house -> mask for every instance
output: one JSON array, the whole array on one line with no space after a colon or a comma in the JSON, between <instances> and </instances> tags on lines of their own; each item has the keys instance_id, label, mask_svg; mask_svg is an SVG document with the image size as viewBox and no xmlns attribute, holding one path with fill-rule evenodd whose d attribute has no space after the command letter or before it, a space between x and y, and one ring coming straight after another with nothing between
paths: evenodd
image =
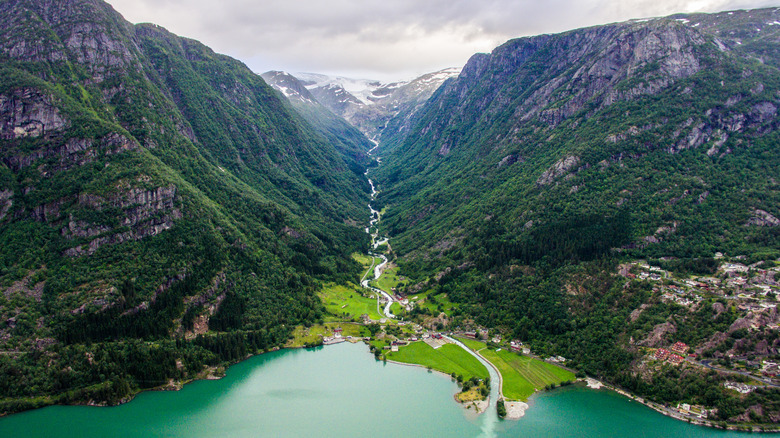
<instances>
[{"instance_id":1,"label":"house","mask_svg":"<svg viewBox=\"0 0 780 438\"><path fill-rule=\"evenodd\" d=\"M780 375L780 368L776 365L769 365L771 366L767 366L763 372L764 375L771 377L776 377L779 373Z\"/></svg>"},{"instance_id":2,"label":"house","mask_svg":"<svg viewBox=\"0 0 780 438\"><path fill-rule=\"evenodd\" d=\"M685 343L679 342L677 342L671 346L671 351L680 355L684 355L688 351L689 347Z\"/></svg>"},{"instance_id":3,"label":"house","mask_svg":"<svg viewBox=\"0 0 780 438\"><path fill-rule=\"evenodd\" d=\"M341 338L342 336L342 328L338 327L334 329L334 337L337 338Z\"/></svg>"},{"instance_id":4,"label":"house","mask_svg":"<svg viewBox=\"0 0 780 438\"><path fill-rule=\"evenodd\" d=\"M668 358L671 353L670 351L661 348L661 349L656 350L655 354L655 358L662 361Z\"/></svg>"},{"instance_id":5,"label":"house","mask_svg":"<svg viewBox=\"0 0 780 438\"><path fill-rule=\"evenodd\" d=\"M435 339L442 339L442 335L439 333L433 333L432 336Z\"/></svg>"},{"instance_id":6,"label":"house","mask_svg":"<svg viewBox=\"0 0 780 438\"><path fill-rule=\"evenodd\" d=\"M471 331L464 332L464 336L469 338L476 339L477 335L476 332L472 331Z\"/></svg>"},{"instance_id":7,"label":"house","mask_svg":"<svg viewBox=\"0 0 780 438\"><path fill-rule=\"evenodd\" d=\"M674 365L678 365L683 362L684 358L682 356L675 354L670 354L668 358L668 362L674 364Z\"/></svg>"}]
</instances>

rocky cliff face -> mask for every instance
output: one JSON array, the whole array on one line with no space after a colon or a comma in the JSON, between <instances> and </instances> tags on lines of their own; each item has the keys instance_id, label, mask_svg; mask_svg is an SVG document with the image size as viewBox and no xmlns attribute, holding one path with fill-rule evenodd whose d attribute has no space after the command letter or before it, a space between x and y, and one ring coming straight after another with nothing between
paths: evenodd
<instances>
[{"instance_id":1,"label":"rocky cliff face","mask_svg":"<svg viewBox=\"0 0 780 438\"><path fill-rule=\"evenodd\" d=\"M59 62L70 60L78 62L96 75L93 80L102 80L102 73L116 67L127 67L138 62L138 49L133 43L131 38L133 27L108 6L96 0L69 0L67 1L16 1L4 2L0 7L0 21L7 23L14 23L14 26L6 26L1 30L2 34L0 50L11 59L36 62ZM23 28L23 32L17 31Z\"/></svg>"},{"instance_id":2,"label":"rocky cliff face","mask_svg":"<svg viewBox=\"0 0 780 438\"><path fill-rule=\"evenodd\" d=\"M0 139L12 139L26 137L36 137L62 130L66 124L53 102L51 96L32 88L16 89L8 94L0 94L0 119L3 123L0 127Z\"/></svg>"}]
</instances>

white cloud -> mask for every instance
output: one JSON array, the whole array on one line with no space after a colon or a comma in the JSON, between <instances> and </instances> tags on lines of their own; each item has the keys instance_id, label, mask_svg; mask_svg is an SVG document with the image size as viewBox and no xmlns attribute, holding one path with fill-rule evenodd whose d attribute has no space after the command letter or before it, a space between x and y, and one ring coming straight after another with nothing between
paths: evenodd
<instances>
[{"instance_id":1,"label":"white cloud","mask_svg":"<svg viewBox=\"0 0 780 438\"><path fill-rule=\"evenodd\" d=\"M575 28L636 18L667 15L678 12L711 12L730 9L764 7L773 4L772 0L523 0L302 0L289 1L225 0L219 2L201 0L108 0L111 4L131 22L154 22L180 35L200 40L217 51L241 59L257 72L273 69L334 73L383 79L402 79L448 66L461 66L474 52L487 51L513 37L558 32Z\"/></svg>"}]
</instances>

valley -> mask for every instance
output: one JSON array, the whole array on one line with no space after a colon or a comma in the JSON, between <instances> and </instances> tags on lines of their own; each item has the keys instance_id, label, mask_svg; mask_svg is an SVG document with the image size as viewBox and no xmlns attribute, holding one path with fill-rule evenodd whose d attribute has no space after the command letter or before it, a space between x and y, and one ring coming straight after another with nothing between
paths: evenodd
<instances>
[{"instance_id":1,"label":"valley","mask_svg":"<svg viewBox=\"0 0 780 438\"><path fill-rule=\"evenodd\" d=\"M117 412L132 412L146 400L164 400L160 390L203 391L203 400L215 399L213 411L199 401L192 405L214 419L260 393L250 405L294 423L275 409L297 399L338 436L360 426L362 417L378 424L388 419L349 401L348 391L377 403L377 412L394 403L407 408L380 428L390 436L406 428L405 416L425 423L412 409L448 418L442 428L467 430L466 435L511 436L548 430L577 436L554 411L558 402L581 430L609 436L610 422L625 433L639 426L633 420L598 412L602 404L682 433L705 436L733 431L777 431L780 423L780 83L780 9L757 9L632 20L509 40L487 53L475 53L462 68L448 68L393 82L274 70L258 75L241 62L153 24L132 24L102 0L10 0L0 3L0 317L0 417L0 430L26 431L21 419L87 410L53 405L123 406ZM154 417L180 436L180 413ZM332 413L330 399L349 405L355 414ZM268 372L287 385L269 392ZM194 381L222 378L236 387ZM311 381L286 372L279 364L288 364ZM252 432L230 423L237 436ZM441 393L420 395L416 386ZM602 419L597 427L581 415ZM596 408L577 405L598 399Z\"/></svg>"}]
</instances>

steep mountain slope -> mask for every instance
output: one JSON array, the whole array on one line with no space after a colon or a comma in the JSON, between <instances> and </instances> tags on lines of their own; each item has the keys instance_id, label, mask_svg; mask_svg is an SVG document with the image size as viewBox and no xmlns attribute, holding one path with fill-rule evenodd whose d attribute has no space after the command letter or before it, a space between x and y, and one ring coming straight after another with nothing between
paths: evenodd
<instances>
[{"instance_id":1,"label":"steep mountain slope","mask_svg":"<svg viewBox=\"0 0 780 438\"><path fill-rule=\"evenodd\" d=\"M370 138L378 138L386 132L395 132L404 128L404 123L432 94L445 80L458 74L459 68L449 68L423 75L410 81L387 83L370 80L359 80L341 77L332 77L320 74L300 73L296 76L320 103L358 128ZM388 129L387 125L393 117L397 121Z\"/></svg>"},{"instance_id":2,"label":"steep mountain slope","mask_svg":"<svg viewBox=\"0 0 780 438\"><path fill-rule=\"evenodd\" d=\"M338 151L354 162L353 166L364 167L370 163L366 152L374 146L366 137L366 136L342 118L336 115L317 101L314 97L296 77L288 73L279 71L269 71L261 75L266 82L284 95L296 111L322 135L335 145Z\"/></svg>"},{"instance_id":3,"label":"steep mountain slope","mask_svg":"<svg viewBox=\"0 0 780 438\"><path fill-rule=\"evenodd\" d=\"M490 54L473 56L457 80L447 83L427 103L405 145L387 156L387 164L376 174L387 187L382 197L386 203L400 206L386 220L402 248L412 247L404 233L412 221L418 233L425 229L427 243L434 244L456 229L425 226L456 214L448 223L462 221L459 211L471 219L477 210L480 222L487 215L495 216L513 235L527 223L548 223L567 213L561 203L581 214L615 215L622 210L632 214L632 240L651 234L655 229L696 213L712 221L711 238L729 229L740 235L722 242L687 242L701 255L712 255L718 248L739 253L745 238L758 239L769 232L765 227L741 227L757 209L778 213L774 163L777 101L776 70L719 47L712 37L691 26L669 18L644 22L633 22L510 41ZM665 251L692 230L683 229L659 246ZM762 164L745 175L744 160ZM740 191L742 187L762 193L755 197ZM708 205L717 203L726 208L710 209ZM439 200L443 193L453 195Z\"/></svg>"},{"instance_id":4,"label":"steep mountain slope","mask_svg":"<svg viewBox=\"0 0 780 438\"><path fill-rule=\"evenodd\" d=\"M777 109L780 104L780 75L776 66L780 16L775 9L640 20L509 41L491 53L474 55L457 78L444 83L410 121L411 130L396 143L382 144L384 165L375 172L381 192L378 199L387 210L382 223L392 240L403 274L411 278L406 291L431 290L461 304L451 325L478 323L495 327L532 345L537 353L565 355L569 365L665 403L693 402L717 408L719 420L777 422L776 391L743 397L721 389L722 377L694 367L679 370L649 364L644 346L657 347L670 340L684 340L701 352L775 355L780 344L774 310L766 323L748 331L740 351L724 340L758 314L712 293L690 308L664 304L662 288L617 276L617 262L645 258L714 275L714 254L745 255L750 263L764 261L769 268L780 255L780 140ZM750 402L763 406L762 414L750 414ZM718 311L725 305L735 310L730 315Z\"/></svg>"},{"instance_id":5,"label":"steep mountain slope","mask_svg":"<svg viewBox=\"0 0 780 438\"><path fill-rule=\"evenodd\" d=\"M196 41L178 37L152 24L133 26L100 0L9 1L0 4L0 265L0 413L53 402L118 401L141 389L193 378L210 366L216 366L283 343L294 325L318 319L324 310L315 294L319 279L353 278L359 266L348 255L367 244L362 228L367 187L361 164L346 150L339 151L301 118L263 80L238 61L217 54Z\"/></svg>"}]
</instances>

